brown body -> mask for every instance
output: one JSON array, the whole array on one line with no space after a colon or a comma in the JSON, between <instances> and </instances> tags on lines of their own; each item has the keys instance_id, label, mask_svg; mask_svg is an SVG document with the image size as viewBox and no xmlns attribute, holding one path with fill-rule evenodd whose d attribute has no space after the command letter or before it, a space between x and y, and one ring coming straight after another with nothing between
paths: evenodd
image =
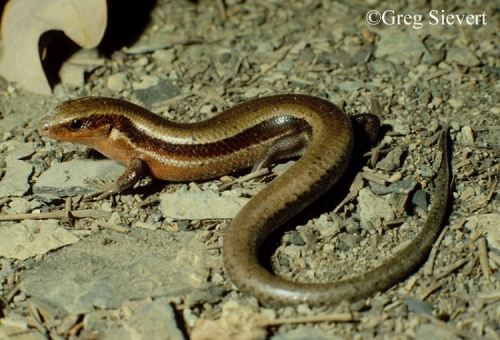
<instances>
[{"instance_id":1,"label":"brown body","mask_svg":"<svg viewBox=\"0 0 500 340\"><path fill-rule=\"evenodd\" d=\"M241 290L254 295L263 303L277 305L304 303L315 305L336 303L344 299L351 300L366 296L387 288L408 275L427 255L444 218L449 173L446 138L441 138L440 147L445 156L441 165L433 207L422 231L411 244L385 263L365 274L349 279L326 284L307 284L288 281L269 273L258 263L256 254L261 243L272 231L328 190L341 176L349 164L353 148L353 129L350 119L336 106L320 98L301 95L281 95L256 99L240 104L211 119L193 124L179 124L165 120L140 107L123 101L106 98L86 98L63 103L39 123L38 129L42 135L56 139L81 143L93 147L105 155L128 165L127 171L110 187L97 193L103 196L116 193L134 184L139 178L148 173L160 179L176 181L188 181L215 177L248 167L261 168L281 158L302 156L289 170L275 180L249 201L234 219L225 237L223 252L225 268L232 280Z\"/></svg>"}]
</instances>

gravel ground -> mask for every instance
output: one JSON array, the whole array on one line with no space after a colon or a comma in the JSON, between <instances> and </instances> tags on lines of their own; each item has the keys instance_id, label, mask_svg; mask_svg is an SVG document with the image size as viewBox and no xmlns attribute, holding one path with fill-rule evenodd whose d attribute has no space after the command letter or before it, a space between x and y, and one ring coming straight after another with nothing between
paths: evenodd
<instances>
[{"instance_id":1,"label":"gravel ground","mask_svg":"<svg viewBox=\"0 0 500 340\"><path fill-rule=\"evenodd\" d=\"M160 0L145 11L152 21L140 28L142 11L135 8L116 40L109 36L100 50L106 52L127 39L138 22L140 35L132 45L106 56L96 50L81 50L64 63L53 95L40 97L0 78L0 217L7 215L12 221L0 221L0 338L25 339L63 338L78 339L116 338L229 339L500 339L500 246L498 184L500 152L500 106L497 99L500 89L499 7L497 2L353 1L201 1L197 2ZM204 192L227 186L222 206L254 195L274 177L271 173L255 181L228 185L230 177L196 183L170 183L147 179L138 187L107 200L84 202L75 190L89 190L82 182L71 189L62 188L61 178L122 170L85 147L41 138L34 128L41 117L62 100L90 96L105 96L129 100L171 120L191 122L209 118L229 107L252 98L281 93L304 93L326 98L352 114L376 111L385 125L376 149L366 157L362 184L347 201L341 188L335 188L290 223L271 243L268 260L278 275L306 282L327 282L359 273L379 264L413 237L422 225L432 198L436 133L449 122L452 145L453 186L449 217L428 261L409 278L364 300L311 309L305 305L275 309L260 305L255 298L239 293L223 270L220 250L230 218L209 210L185 219L165 212L165 194L190 195L181 208L199 211ZM63 164L68 165L57 175L49 175L50 185L41 176ZM32 213L47 213L44 219L35 220ZM375 23L386 10L385 21Z\"/></svg>"}]
</instances>

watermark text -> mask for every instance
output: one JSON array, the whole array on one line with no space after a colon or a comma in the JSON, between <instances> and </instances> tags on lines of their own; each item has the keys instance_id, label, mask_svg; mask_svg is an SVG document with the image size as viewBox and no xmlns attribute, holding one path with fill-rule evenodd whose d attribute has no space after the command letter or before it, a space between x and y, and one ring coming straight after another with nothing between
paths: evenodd
<instances>
[{"instance_id":1,"label":"watermark text","mask_svg":"<svg viewBox=\"0 0 500 340\"><path fill-rule=\"evenodd\" d=\"M366 15L366 21L371 25L383 24L389 26L410 26L415 29L420 29L426 24L430 26L445 25L449 26L454 25L463 25L474 26L487 25L486 19L487 17L486 13L478 14L455 14L447 13L443 10L430 10L426 15L422 14L412 14L398 13L393 10L386 10L382 12L375 10L371 10Z\"/></svg>"}]
</instances>

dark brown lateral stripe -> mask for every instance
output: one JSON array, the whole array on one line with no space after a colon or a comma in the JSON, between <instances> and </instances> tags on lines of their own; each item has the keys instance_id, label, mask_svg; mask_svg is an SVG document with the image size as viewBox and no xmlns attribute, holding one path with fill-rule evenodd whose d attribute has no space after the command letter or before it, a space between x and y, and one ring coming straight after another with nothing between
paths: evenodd
<instances>
[{"instance_id":1,"label":"dark brown lateral stripe","mask_svg":"<svg viewBox=\"0 0 500 340\"><path fill-rule=\"evenodd\" d=\"M261 143L266 140L274 139L288 134L294 132L301 131L311 134L311 126L304 120L289 115L277 116L261 122L235 135L216 142L206 143L196 143L195 139L192 144L168 143L165 139L155 138L149 135L146 139L143 132L125 115L118 115L106 114L99 117L94 116L92 120L98 120L102 123L108 119L113 121L113 126L136 147L144 150L160 152L167 157L177 158L181 157L185 160L192 158L198 159L219 157L231 154L247 148Z\"/></svg>"}]
</instances>

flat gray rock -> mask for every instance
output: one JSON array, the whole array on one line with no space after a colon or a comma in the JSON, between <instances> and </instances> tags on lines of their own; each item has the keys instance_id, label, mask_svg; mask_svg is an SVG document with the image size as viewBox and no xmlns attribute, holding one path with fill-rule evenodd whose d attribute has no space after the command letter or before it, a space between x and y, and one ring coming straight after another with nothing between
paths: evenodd
<instances>
[{"instance_id":1,"label":"flat gray rock","mask_svg":"<svg viewBox=\"0 0 500 340\"><path fill-rule=\"evenodd\" d=\"M163 215L169 217L177 219L219 219L234 218L241 208L247 203L249 199L240 197L221 196L217 193L212 191L204 191L200 192L183 192L172 194L167 193L160 196L160 207Z\"/></svg>"},{"instance_id":2,"label":"flat gray rock","mask_svg":"<svg viewBox=\"0 0 500 340\"><path fill-rule=\"evenodd\" d=\"M57 249L66 245L78 242L79 238L59 225L58 220L25 220L20 223L5 227L0 229L0 257L13 258L21 260L27 259L36 255L41 255L46 253L51 250Z\"/></svg>"},{"instance_id":3,"label":"flat gray rock","mask_svg":"<svg viewBox=\"0 0 500 340\"><path fill-rule=\"evenodd\" d=\"M54 164L39 177L33 188L34 194L47 194L62 197L81 195L89 194L97 189L94 186L85 182L85 178L108 180L115 180L125 170L125 166L115 161L106 159L98 161L94 160L77 160L67 162Z\"/></svg>"},{"instance_id":4,"label":"flat gray rock","mask_svg":"<svg viewBox=\"0 0 500 340\"><path fill-rule=\"evenodd\" d=\"M35 143L31 142L22 143L16 140L10 140L5 142L1 143L2 146L6 146L8 150L8 158L11 159L18 159L18 160L29 157L35 153Z\"/></svg>"},{"instance_id":5,"label":"flat gray rock","mask_svg":"<svg viewBox=\"0 0 500 340\"><path fill-rule=\"evenodd\" d=\"M458 64L463 65L468 67L472 67L480 65L480 61L475 55L472 51L465 47L452 47L448 49L446 59L449 62L455 62Z\"/></svg>"},{"instance_id":6,"label":"flat gray rock","mask_svg":"<svg viewBox=\"0 0 500 340\"><path fill-rule=\"evenodd\" d=\"M10 159L6 161L7 165L6 172L0 183L0 198L12 196L21 196L25 193L30 189L30 185L28 181L33 171L33 166L23 161L19 160Z\"/></svg>"},{"instance_id":7,"label":"flat gray rock","mask_svg":"<svg viewBox=\"0 0 500 340\"><path fill-rule=\"evenodd\" d=\"M117 322L108 329L104 329L105 338L110 339L135 339L139 338L146 339L159 339L180 340L185 339L178 327L172 307L166 298L160 298L139 307L131 312L124 319ZM98 328L94 331L103 331L103 329ZM90 332L93 329L85 329Z\"/></svg>"},{"instance_id":8,"label":"flat gray rock","mask_svg":"<svg viewBox=\"0 0 500 340\"><path fill-rule=\"evenodd\" d=\"M358 201L360 208L360 218L363 225L368 225L373 220L379 218L385 221L390 221L394 219L394 211L386 198L377 196L371 190L367 188L363 188L363 189L359 191Z\"/></svg>"},{"instance_id":9,"label":"flat gray rock","mask_svg":"<svg viewBox=\"0 0 500 340\"><path fill-rule=\"evenodd\" d=\"M171 233L160 231L153 231L133 229L130 233L124 234L108 231L103 231L50 255L35 268L27 271L21 284L21 290L44 301L57 308L62 315L86 313L97 309L107 309L118 308L123 301L150 297L187 295L201 287L206 281L213 263L208 262L212 258L207 255L204 243L193 237L193 233L187 232Z\"/></svg>"}]
</instances>

